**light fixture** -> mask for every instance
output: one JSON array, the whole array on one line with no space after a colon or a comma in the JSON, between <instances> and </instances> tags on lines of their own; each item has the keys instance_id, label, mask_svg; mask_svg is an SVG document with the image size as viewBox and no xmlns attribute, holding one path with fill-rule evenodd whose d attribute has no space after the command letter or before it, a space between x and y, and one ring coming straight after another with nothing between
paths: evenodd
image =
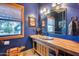
<instances>
[{"instance_id":1,"label":"light fixture","mask_svg":"<svg viewBox=\"0 0 79 59\"><path fill-rule=\"evenodd\" d=\"M60 9L60 8L59 4L58 6L56 6L55 10L56 8L56 10Z\"/></svg>"},{"instance_id":2,"label":"light fixture","mask_svg":"<svg viewBox=\"0 0 79 59\"><path fill-rule=\"evenodd\" d=\"M48 15L46 14L50 13L50 10L46 8L44 8L40 10L40 14L44 15Z\"/></svg>"},{"instance_id":3,"label":"light fixture","mask_svg":"<svg viewBox=\"0 0 79 59\"><path fill-rule=\"evenodd\" d=\"M43 10L40 10L40 14L44 13L43 12Z\"/></svg>"},{"instance_id":4,"label":"light fixture","mask_svg":"<svg viewBox=\"0 0 79 59\"><path fill-rule=\"evenodd\" d=\"M34 14L30 14L27 16L32 17L36 18L35 17L35 15Z\"/></svg>"},{"instance_id":5,"label":"light fixture","mask_svg":"<svg viewBox=\"0 0 79 59\"><path fill-rule=\"evenodd\" d=\"M52 3L52 7L54 7L58 9L59 9L60 6L61 8L62 4L63 3Z\"/></svg>"},{"instance_id":6,"label":"light fixture","mask_svg":"<svg viewBox=\"0 0 79 59\"><path fill-rule=\"evenodd\" d=\"M57 11L55 12L59 13L65 10L65 8L61 6L63 6L63 4L61 3L56 3L56 6L54 7L52 7L52 11Z\"/></svg>"},{"instance_id":7,"label":"light fixture","mask_svg":"<svg viewBox=\"0 0 79 59\"><path fill-rule=\"evenodd\" d=\"M52 7L55 7L56 5L56 3L52 3Z\"/></svg>"},{"instance_id":8,"label":"light fixture","mask_svg":"<svg viewBox=\"0 0 79 59\"><path fill-rule=\"evenodd\" d=\"M44 7L43 12L46 12L48 10L45 8Z\"/></svg>"},{"instance_id":9,"label":"light fixture","mask_svg":"<svg viewBox=\"0 0 79 59\"><path fill-rule=\"evenodd\" d=\"M68 8L66 3L62 3L61 6L62 4L61 8Z\"/></svg>"}]
</instances>

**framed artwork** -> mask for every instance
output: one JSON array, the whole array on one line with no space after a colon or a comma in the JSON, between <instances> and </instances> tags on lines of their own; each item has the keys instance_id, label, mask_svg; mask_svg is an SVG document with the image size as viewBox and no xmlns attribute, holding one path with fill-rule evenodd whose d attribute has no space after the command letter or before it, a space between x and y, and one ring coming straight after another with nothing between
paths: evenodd
<instances>
[{"instance_id":1,"label":"framed artwork","mask_svg":"<svg viewBox=\"0 0 79 59\"><path fill-rule=\"evenodd\" d=\"M36 27L36 18L32 17L28 17L28 23L29 27Z\"/></svg>"},{"instance_id":2,"label":"framed artwork","mask_svg":"<svg viewBox=\"0 0 79 59\"><path fill-rule=\"evenodd\" d=\"M45 26L45 22L46 21L42 20L42 25L43 29Z\"/></svg>"}]
</instances>

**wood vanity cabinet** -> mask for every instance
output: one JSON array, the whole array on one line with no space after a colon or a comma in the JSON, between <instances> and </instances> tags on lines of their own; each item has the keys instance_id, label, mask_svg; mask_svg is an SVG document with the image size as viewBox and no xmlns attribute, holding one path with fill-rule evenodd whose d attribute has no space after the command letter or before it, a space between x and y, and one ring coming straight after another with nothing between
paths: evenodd
<instances>
[{"instance_id":1,"label":"wood vanity cabinet","mask_svg":"<svg viewBox=\"0 0 79 59\"><path fill-rule=\"evenodd\" d=\"M79 43L69 40L67 40L59 38L54 38L51 40L49 40L46 36L47 40L44 39L44 36L38 35L32 35L31 37L33 41L33 50L35 54L35 52L42 56L79 56Z\"/></svg>"},{"instance_id":2,"label":"wood vanity cabinet","mask_svg":"<svg viewBox=\"0 0 79 59\"><path fill-rule=\"evenodd\" d=\"M37 55L46 56L53 56L51 55L56 56L57 55L57 51L55 49L51 49L40 43L33 41L33 50L35 54L35 52L39 54Z\"/></svg>"},{"instance_id":3,"label":"wood vanity cabinet","mask_svg":"<svg viewBox=\"0 0 79 59\"><path fill-rule=\"evenodd\" d=\"M73 55L68 53L65 51L60 50L54 47L50 47L46 45L41 43L42 42L33 41L33 52L36 53L41 56L73 56Z\"/></svg>"}]
</instances>

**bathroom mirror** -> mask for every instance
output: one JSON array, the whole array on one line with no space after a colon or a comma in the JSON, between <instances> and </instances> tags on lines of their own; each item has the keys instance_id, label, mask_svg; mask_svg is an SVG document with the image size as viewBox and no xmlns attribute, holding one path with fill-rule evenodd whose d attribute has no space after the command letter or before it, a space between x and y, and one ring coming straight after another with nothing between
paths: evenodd
<instances>
[{"instance_id":1,"label":"bathroom mirror","mask_svg":"<svg viewBox=\"0 0 79 59\"><path fill-rule=\"evenodd\" d=\"M51 11L47 16L47 30L49 33L60 34L66 34L67 32L66 19L66 9L64 8L63 8L56 10L57 9L52 9Z\"/></svg>"}]
</instances>

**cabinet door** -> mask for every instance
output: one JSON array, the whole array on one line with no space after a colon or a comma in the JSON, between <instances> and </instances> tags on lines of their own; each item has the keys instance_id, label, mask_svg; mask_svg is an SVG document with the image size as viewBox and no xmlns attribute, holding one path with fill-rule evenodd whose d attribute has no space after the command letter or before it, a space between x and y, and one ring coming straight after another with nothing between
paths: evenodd
<instances>
[{"instance_id":1,"label":"cabinet door","mask_svg":"<svg viewBox=\"0 0 79 59\"><path fill-rule=\"evenodd\" d=\"M45 48L45 56L48 56L48 52L49 50L46 46Z\"/></svg>"},{"instance_id":2,"label":"cabinet door","mask_svg":"<svg viewBox=\"0 0 79 59\"><path fill-rule=\"evenodd\" d=\"M59 56L73 56L73 55L63 51L59 50Z\"/></svg>"}]
</instances>

